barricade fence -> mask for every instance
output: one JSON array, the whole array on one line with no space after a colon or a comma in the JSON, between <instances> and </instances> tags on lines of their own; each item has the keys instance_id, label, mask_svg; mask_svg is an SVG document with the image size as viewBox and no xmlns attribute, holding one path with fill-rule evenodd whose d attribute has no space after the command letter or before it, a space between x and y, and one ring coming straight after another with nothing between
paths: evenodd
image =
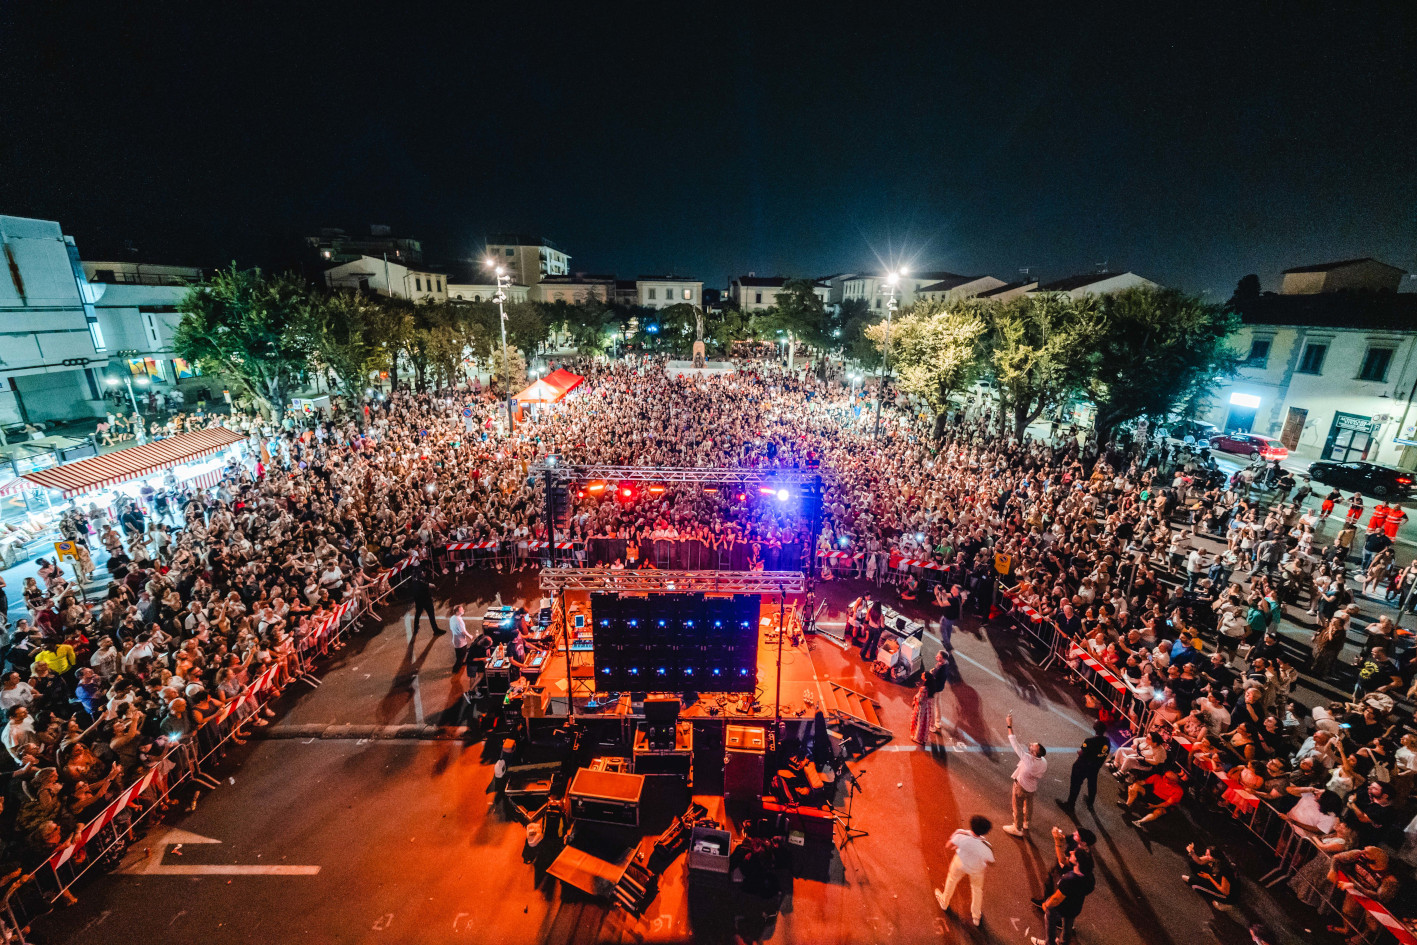
<instances>
[{"instance_id":1,"label":"barricade fence","mask_svg":"<svg viewBox=\"0 0 1417 945\"><path fill-rule=\"evenodd\" d=\"M188 785L215 788L219 783L202 771L219 761L232 740L240 737L242 726L293 681L304 680L319 685L311 673L317 661L339 646L360 618L394 593L405 580L409 559L381 571L331 611L308 623L279 648L240 694L231 699L192 732L168 743L126 787L116 793L97 815L80 826L35 869L4 894L0 909L0 928L8 921L13 941L24 941L19 930L69 894L69 889L93 867L116 865L134 836L133 829L152 814L174 804L176 791Z\"/></svg>"},{"instance_id":2,"label":"barricade fence","mask_svg":"<svg viewBox=\"0 0 1417 945\"><path fill-rule=\"evenodd\" d=\"M1211 796L1250 832L1251 836L1277 857L1277 866L1303 901L1318 908L1320 915L1335 913L1363 942L1376 943L1389 933L1404 945L1417 945L1417 938L1383 904L1354 893L1354 900L1364 913L1358 922L1341 910L1347 894L1329 881L1328 857L1313 842L1317 834L1307 832L1264 799L1246 790L1216 766L1197 762L1193 755L1197 748L1193 741L1161 724L1151 706L1151 693L1139 689L1066 635L1053 623L1007 589L1001 589L1000 598L1009 604L1005 617L1022 633L1034 639L1049 654L1043 665L1056 664L1070 672L1096 701L1101 717L1125 723L1128 737L1154 731L1170 741L1172 759L1189 773L1192 797Z\"/></svg>"}]
</instances>

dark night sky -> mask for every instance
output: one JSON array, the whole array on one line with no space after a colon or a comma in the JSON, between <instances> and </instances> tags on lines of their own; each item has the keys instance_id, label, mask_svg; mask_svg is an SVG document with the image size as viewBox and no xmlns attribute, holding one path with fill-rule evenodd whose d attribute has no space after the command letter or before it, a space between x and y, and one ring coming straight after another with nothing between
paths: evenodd
<instances>
[{"instance_id":1,"label":"dark night sky","mask_svg":"<svg viewBox=\"0 0 1417 945\"><path fill-rule=\"evenodd\" d=\"M1286 266L1366 254L1417 271L1417 4L1397 1L1295 13L1302 5L1235 2L1212 8L1188 3L1174 19L1147 12L1154 4L1061 4L980 14L952 2L912 9L694 5L414 4L276 4L60 5L13 2L0 6L0 212L59 220L89 259L133 239L148 261L272 263L301 235L327 225L390 224L445 260L474 252L489 231L543 232L573 255L573 269L631 274L677 270L718 286L742 271L813 275L872 266L877 258L1011 279L1022 266L1051 279L1101 263L1224 299L1242 274L1256 271L1270 288Z\"/></svg>"}]
</instances>

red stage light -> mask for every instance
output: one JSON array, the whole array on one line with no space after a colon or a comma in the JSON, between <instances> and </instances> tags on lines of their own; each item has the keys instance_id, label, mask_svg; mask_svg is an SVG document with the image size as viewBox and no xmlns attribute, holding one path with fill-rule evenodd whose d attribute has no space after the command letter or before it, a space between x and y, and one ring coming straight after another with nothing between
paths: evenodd
<instances>
[{"instance_id":1,"label":"red stage light","mask_svg":"<svg viewBox=\"0 0 1417 945\"><path fill-rule=\"evenodd\" d=\"M660 485L653 485L649 487L649 492L656 494L662 493L665 491L665 487Z\"/></svg>"},{"instance_id":2,"label":"red stage light","mask_svg":"<svg viewBox=\"0 0 1417 945\"><path fill-rule=\"evenodd\" d=\"M629 498L633 496L633 489L626 487L621 490L621 495L626 498Z\"/></svg>"}]
</instances>

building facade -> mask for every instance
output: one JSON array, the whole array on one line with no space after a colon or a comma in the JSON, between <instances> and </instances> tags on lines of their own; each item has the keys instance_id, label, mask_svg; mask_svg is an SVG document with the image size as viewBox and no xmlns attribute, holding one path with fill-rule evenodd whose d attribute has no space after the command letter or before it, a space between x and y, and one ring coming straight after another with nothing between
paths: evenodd
<instances>
[{"instance_id":1,"label":"building facade","mask_svg":"<svg viewBox=\"0 0 1417 945\"><path fill-rule=\"evenodd\" d=\"M1207 420L1227 431L1238 430L1277 437L1299 458L1345 462L1363 460L1412 468L1417 462L1417 410L1412 401L1417 389L1417 294L1397 294L1390 291L1351 291L1311 293L1301 289L1293 294L1269 294L1232 301L1243 322L1231 344L1243 363L1237 375L1220 387Z\"/></svg>"},{"instance_id":2,"label":"building facade","mask_svg":"<svg viewBox=\"0 0 1417 945\"><path fill-rule=\"evenodd\" d=\"M569 262L571 257L547 239L526 234L495 234L488 237L485 254L488 260L504 268L512 275L514 282L533 289L544 278L550 276L564 276L570 274Z\"/></svg>"},{"instance_id":3,"label":"building facade","mask_svg":"<svg viewBox=\"0 0 1417 945\"><path fill-rule=\"evenodd\" d=\"M330 288L363 292L416 301L445 301L448 297L447 274L407 266L386 259L362 255L356 260L327 269L324 274L325 282Z\"/></svg>"},{"instance_id":4,"label":"building facade","mask_svg":"<svg viewBox=\"0 0 1417 945\"><path fill-rule=\"evenodd\" d=\"M784 288L789 279L785 277L757 277L752 273L733 279L730 285L730 295L741 312L749 313L763 311L773 307L777 304L777 296ZM813 293L822 301L824 308L830 301L831 288L823 283L813 282Z\"/></svg>"},{"instance_id":5,"label":"building facade","mask_svg":"<svg viewBox=\"0 0 1417 945\"><path fill-rule=\"evenodd\" d=\"M416 267L423 264L423 250L420 240L393 236L390 226L370 225L368 236L352 235L340 228L323 228L318 236L305 237L305 241L323 265L336 265L356 261L362 256L370 256L381 259L386 257L395 262Z\"/></svg>"},{"instance_id":6,"label":"building facade","mask_svg":"<svg viewBox=\"0 0 1417 945\"><path fill-rule=\"evenodd\" d=\"M1112 273L1103 273L1080 274L1037 286L1033 292L1063 292L1074 298L1081 298L1088 295L1106 295L1120 292L1133 288L1156 288L1157 284L1132 272Z\"/></svg>"},{"instance_id":7,"label":"building facade","mask_svg":"<svg viewBox=\"0 0 1417 945\"><path fill-rule=\"evenodd\" d=\"M580 273L573 275L545 276L536 287L536 299L543 302L566 302L572 304L583 304L592 297L607 304L614 299L616 281L614 275L594 275Z\"/></svg>"},{"instance_id":8,"label":"building facade","mask_svg":"<svg viewBox=\"0 0 1417 945\"><path fill-rule=\"evenodd\" d=\"M701 308L703 283L699 280L669 275L664 276L640 276L636 281L636 304L642 307L659 309L678 304L687 304Z\"/></svg>"},{"instance_id":9,"label":"building facade","mask_svg":"<svg viewBox=\"0 0 1417 945\"><path fill-rule=\"evenodd\" d=\"M990 276L957 276L927 285L917 291L914 296L918 300L933 300L948 301L972 298L997 290L1007 285L1003 280Z\"/></svg>"}]
</instances>

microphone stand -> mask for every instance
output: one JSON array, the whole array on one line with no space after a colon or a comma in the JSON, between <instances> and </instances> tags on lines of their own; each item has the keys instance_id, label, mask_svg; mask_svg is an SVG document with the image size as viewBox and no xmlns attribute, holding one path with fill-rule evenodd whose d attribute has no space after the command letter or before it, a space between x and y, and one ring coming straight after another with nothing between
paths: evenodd
<instances>
[{"instance_id":1,"label":"microphone stand","mask_svg":"<svg viewBox=\"0 0 1417 945\"><path fill-rule=\"evenodd\" d=\"M844 761L841 769L848 783L848 801L845 815L833 814L833 820L843 828L843 835L839 847L844 848L855 839L871 835L867 830L851 827L855 796L861 789L857 774L852 773ZM859 775L863 777L866 772L862 770Z\"/></svg>"}]
</instances>

